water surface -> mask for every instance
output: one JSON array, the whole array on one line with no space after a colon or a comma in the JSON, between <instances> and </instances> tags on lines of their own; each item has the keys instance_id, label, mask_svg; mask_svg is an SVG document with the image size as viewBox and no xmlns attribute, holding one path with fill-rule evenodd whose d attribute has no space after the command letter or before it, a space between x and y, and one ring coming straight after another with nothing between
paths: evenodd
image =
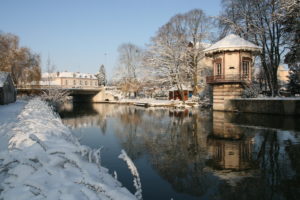
<instances>
[{"instance_id":1,"label":"water surface","mask_svg":"<svg viewBox=\"0 0 300 200\"><path fill-rule=\"evenodd\" d=\"M155 109L121 105L107 104L67 104L59 111L64 124L70 127L73 133L79 138L81 143L95 149L102 147L102 164L109 169L111 174L117 173L119 181L132 192L135 192L132 177L126 165L122 160L117 158L123 148L134 162L140 174L144 200L161 199L227 199L300 199L300 119L295 117L231 113L204 111L197 109L178 111L170 109Z\"/></svg>"}]
</instances>

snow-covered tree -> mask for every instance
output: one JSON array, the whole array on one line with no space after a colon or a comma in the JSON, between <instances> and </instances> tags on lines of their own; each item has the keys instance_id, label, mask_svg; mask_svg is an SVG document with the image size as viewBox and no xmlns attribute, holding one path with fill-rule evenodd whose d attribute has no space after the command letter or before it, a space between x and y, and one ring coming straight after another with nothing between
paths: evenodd
<instances>
[{"instance_id":1,"label":"snow-covered tree","mask_svg":"<svg viewBox=\"0 0 300 200\"><path fill-rule=\"evenodd\" d=\"M149 47L145 61L153 70L153 75L156 81L158 81L162 84L176 85L178 89L182 93L183 84L186 79L187 69L185 61L187 45L188 45L187 38L185 33L186 25L183 21L184 16L178 14L170 19L170 21L158 29L157 35L152 38L151 43Z\"/></svg>"},{"instance_id":2,"label":"snow-covered tree","mask_svg":"<svg viewBox=\"0 0 300 200\"><path fill-rule=\"evenodd\" d=\"M96 75L96 76L98 80L98 85L101 86L105 86L107 84L106 73L104 65L102 64L100 67L99 71Z\"/></svg>"},{"instance_id":3,"label":"snow-covered tree","mask_svg":"<svg viewBox=\"0 0 300 200\"><path fill-rule=\"evenodd\" d=\"M198 78L201 66L200 61L203 59L204 55L203 51L205 47L204 42L207 42L210 35L209 33L210 29L209 27L211 20L206 16L202 10L196 9L183 14L178 14L171 18L166 24L159 28L158 32L152 39L145 59L146 65L150 65L153 70L153 75L156 81L159 81L164 84L175 85L179 91L182 91L183 85L193 85L195 94L197 92Z\"/></svg>"},{"instance_id":4,"label":"snow-covered tree","mask_svg":"<svg viewBox=\"0 0 300 200\"><path fill-rule=\"evenodd\" d=\"M299 94L300 94L300 66L299 64L297 65L293 65L289 66L289 81L287 87L288 85L288 90L290 91L292 95Z\"/></svg>"},{"instance_id":5,"label":"snow-covered tree","mask_svg":"<svg viewBox=\"0 0 300 200\"><path fill-rule=\"evenodd\" d=\"M193 89L194 96L198 92L197 88L198 82L198 77L201 70L203 71L206 66L201 65L201 61L205 56L203 50L207 48L207 44L208 40L212 39L212 35L211 30L212 21L210 17L206 16L206 15L202 10L198 9L194 9L184 14L183 23L187 23L186 30L187 41L191 41L190 42L187 49L187 56L186 58L187 66L191 74Z\"/></svg>"},{"instance_id":6,"label":"snow-covered tree","mask_svg":"<svg viewBox=\"0 0 300 200\"><path fill-rule=\"evenodd\" d=\"M300 0L283 0L282 12L280 14L280 21L283 26L284 31L286 31L288 35L288 51L286 55L284 60L287 65L288 63L289 69L289 81L288 88L292 94L299 93L300 91L300 35Z\"/></svg>"},{"instance_id":7,"label":"snow-covered tree","mask_svg":"<svg viewBox=\"0 0 300 200\"><path fill-rule=\"evenodd\" d=\"M283 26L279 21L279 13L281 12L282 4L282 0L222 0L223 12L219 18L222 31L223 31L223 35L229 32L233 32L248 40L253 42L262 48L262 52L260 55L260 61L265 73L267 82L273 96L278 95L278 86L277 73L279 65L282 63L282 57L284 53L284 48L286 45L286 33L283 28Z\"/></svg>"}]
</instances>

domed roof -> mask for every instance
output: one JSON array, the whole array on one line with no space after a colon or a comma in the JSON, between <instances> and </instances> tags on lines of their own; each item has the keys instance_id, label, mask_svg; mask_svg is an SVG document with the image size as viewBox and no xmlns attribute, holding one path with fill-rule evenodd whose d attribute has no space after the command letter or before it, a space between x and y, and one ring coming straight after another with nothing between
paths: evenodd
<instances>
[{"instance_id":1,"label":"domed roof","mask_svg":"<svg viewBox=\"0 0 300 200\"><path fill-rule=\"evenodd\" d=\"M210 55L214 53L226 51L230 51L243 50L250 51L258 53L261 51L261 47L258 46L238 36L234 34L230 34L219 41L212 45L208 48L204 50L204 51L206 55Z\"/></svg>"}]
</instances>

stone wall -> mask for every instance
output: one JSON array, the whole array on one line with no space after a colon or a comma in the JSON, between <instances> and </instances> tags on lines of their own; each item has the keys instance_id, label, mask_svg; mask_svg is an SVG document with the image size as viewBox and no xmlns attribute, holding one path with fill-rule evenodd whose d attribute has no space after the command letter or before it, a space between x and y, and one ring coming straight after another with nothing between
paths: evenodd
<instances>
[{"instance_id":1,"label":"stone wall","mask_svg":"<svg viewBox=\"0 0 300 200\"><path fill-rule=\"evenodd\" d=\"M300 98L298 99L290 99L286 98L288 99L235 99L227 100L224 104L224 110L227 111L247 112L252 113L258 113L273 114L294 115L300 115Z\"/></svg>"},{"instance_id":2,"label":"stone wall","mask_svg":"<svg viewBox=\"0 0 300 200\"><path fill-rule=\"evenodd\" d=\"M115 97L111 94L105 91L104 87L101 91L92 98L92 102L96 103L99 102L105 102L114 101L116 100Z\"/></svg>"},{"instance_id":3,"label":"stone wall","mask_svg":"<svg viewBox=\"0 0 300 200\"><path fill-rule=\"evenodd\" d=\"M240 98L243 90L242 86L239 84L231 84L227 84L214 85L213 88L213 110L225 111L226 105L227 100L235 98Z\"/></svg>"}]
</instances>

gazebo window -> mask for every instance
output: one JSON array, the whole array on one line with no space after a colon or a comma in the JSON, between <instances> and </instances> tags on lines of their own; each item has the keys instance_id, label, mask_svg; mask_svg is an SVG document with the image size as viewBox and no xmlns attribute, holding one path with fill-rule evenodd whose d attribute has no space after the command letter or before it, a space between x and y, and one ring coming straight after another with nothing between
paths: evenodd
<instances>
[{"instance_id":1,"label":"gazebo window","mask_svg":"<svg viewBox=\"0 0 300 200\"><path fill-rule=\"evenodd\" d=\"M216 63L216 75L221 75L222 73L222 67L221 63Z\"/></svg>"},{"instance_id":2,"label":"gazebo window","mask_svg":"<svg viewBox=\"0 0 300 200\"><path fill-rule=\"evenodd\" d=\"M249 61L243 61L242 64L242 74L246 76L250 75L249 74Z\"/></svg>"}]
</instances>

